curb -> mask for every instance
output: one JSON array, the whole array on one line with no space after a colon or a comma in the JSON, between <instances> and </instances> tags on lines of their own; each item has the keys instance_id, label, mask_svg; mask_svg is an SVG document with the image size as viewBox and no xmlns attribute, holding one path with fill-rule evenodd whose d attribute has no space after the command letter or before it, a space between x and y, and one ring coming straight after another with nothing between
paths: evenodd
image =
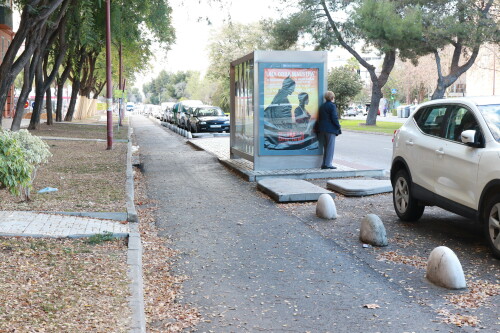
<instances>
[{"instance_id":1,"label":"curb","mask_svg":"<svg viewBox=\"0 0 500 333\"><path fill-rule=\"evenodd\" d=\"M127 263L129 267L128 272L128 276L130 280L130 290L131 294L129 304L132 312L131 325L129 332L134 333L141 333L146 332L146 324L144 300L142 269L142 246L139 228L139 221L134 203L134 182L132 164L132 143L131 139L132 131L131 123L129 120L128 135L128 139L126 179L127 213L127 219L130 223L129 224L130 231L128 241Z\"/></svg>"},{"instance_id":2,"label":"curb","mask_svg":"<svg viewBox=\"0 0 500 333\"><path fill-rule=\"evenodd\" d=\"M320 170L315 171L311 169L310 171L298 173L276 172L271 174L255 173L250 170L244 170L233 164L230 160L218 158L220 163L237 174L248 182L256 182L263 179L270 178L284 178L305 180L318 179L350 178L353 177L384 177L384 170L380 169L368 170L357 170L335 171L331 171L327 172Z\"/></svg>"},{"instance_id":3,"label":"curb","mask_svg":"<svg viewBox=\"0 0 500 333\"><path fill-rule=\"evenodd\" d=\"M146 333L146 324L143 287L142 266L142 247L140 234L138 224L134 223L130 225L130 232L128 242L127 264L129 265L128 276L131 282L130 287L131 296L129 301L129 305L132 311L131 324L129 332L134 333Z\"/></svg>"},{"instance_id":4,"label":"curb","mask_svg":"<svg viewBox=\"0 0 500 333\"><path fill-rule=\"evenodd\" d=\"M73 234L62 236L59 235L55 236L50 236L42 234L10 233L0 233L0 237L22 237L43 238L48 238L57 239L66 238L73 239L84 238L88 238L92 235L86 234ZM129 237L130 234L124 233L113 233L111 237L119 239Z\"/></svg>"},{"instance_id":5,"label":"curb","mask_svg":"<svg viewBox=\"0 0 500 333\"><path fill-rule=\"evenodd\" d=\"M136 210L134 203L134 178L132 164L132 140L131 142L132 129L129 121L128 134L128 139L129 137L128 144L126 166L126 180L127 212L127 222L138 222L138 218Z\"/></svg>"}]
</instances>

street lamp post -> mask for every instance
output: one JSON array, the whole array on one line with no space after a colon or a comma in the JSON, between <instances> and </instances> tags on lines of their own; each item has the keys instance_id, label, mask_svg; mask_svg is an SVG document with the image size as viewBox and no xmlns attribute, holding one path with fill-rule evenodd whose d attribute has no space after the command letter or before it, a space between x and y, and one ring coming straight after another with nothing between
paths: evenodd
<instances>
[{"instance_id":1,"label":"street lamp post","mask_svg":"<svg viewBox=\"0 0 500 333\"><path fill-rule=\"evenodd\" d=\"M106 73L107 87L106 91L107 113L107 150L111 150L113 146L113 137L112 114L113 101L112 98L112 86L111 63L111 35L110 12L111 12L110 7L111 0L106 0Z\"/></svg>"}]
</instances>

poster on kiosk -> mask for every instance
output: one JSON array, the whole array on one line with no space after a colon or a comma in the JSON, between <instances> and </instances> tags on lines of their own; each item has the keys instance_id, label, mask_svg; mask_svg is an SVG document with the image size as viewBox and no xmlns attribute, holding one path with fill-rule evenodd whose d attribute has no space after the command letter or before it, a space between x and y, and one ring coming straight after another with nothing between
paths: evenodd
<instances>
[{"instance_id":1,"label":"poster on kiosk","mask_svg":"<svg viewBox=\"0 0 500 333\"><path fill-rule=\"evenodd\" d=\"M260 85L259 89L260 95L260 133L261 137L259 151L260 155L316 155L321 154L321 148L314 130L314 125L318 117L318 111L321 101L318 100L322 91L323 64L311 63L259 63L259 69Z\"/></svg>"}]
</instances>

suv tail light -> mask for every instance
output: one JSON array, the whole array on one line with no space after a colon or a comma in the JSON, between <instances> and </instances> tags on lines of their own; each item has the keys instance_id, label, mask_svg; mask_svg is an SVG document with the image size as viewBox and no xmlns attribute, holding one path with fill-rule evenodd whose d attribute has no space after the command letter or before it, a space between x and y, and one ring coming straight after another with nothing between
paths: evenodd
<instances>
[{"instance_id":1,"label":"suv tail light","mask_svg":"<svg viewBox=\"0 0 500 333\"><path fill-rule=\"evenodd\" d=\"M392 141L393 143L395 139L399 132L399 129L398 129L394 131Z\"/></svg>"}]
</instances>

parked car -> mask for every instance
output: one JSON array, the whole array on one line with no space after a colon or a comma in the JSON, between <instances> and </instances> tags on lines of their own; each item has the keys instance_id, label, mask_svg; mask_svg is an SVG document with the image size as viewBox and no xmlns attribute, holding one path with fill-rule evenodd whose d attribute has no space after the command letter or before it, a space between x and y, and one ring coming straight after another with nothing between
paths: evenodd
<instances>
[{"instance_id":1,"label":"parked car","mask_svg":"<svg viewBox=\"0 0 500 333\"><path fill-rule=\"evenodd\" d=\"M355 116L357 115L357 111L356 108L352 107L350 107L345 110L344 114L346 117Z\"/></svg>"},{"instance_id":2,"label":"parked car","mask_svg":"<svg viewBox=\"0 0 500 333\"><path fill-rule=\"evenodd\" d=\"M445 99L432 101L419 105L399 130L395 131L393 142L393 154L391 172L391 181L393 185L393 203L398 217L404 221L417 221L422 215L426 206L438 206L444 209L477 221L483 230L489 245L495 257L500 259L500 96L492 97Z\"/></svg>"},{"instance_id":3,"label":"parked car","mask_svg":"<svg viewBox=\"0 0 500 333\"><path fill-rule=\"evenodd\" d=\"M160 119L162 114L162 110L160 105L152 105L152 114L155 118Z\"/></svg>"},{"instance_id":4,"label":"parked car","mask_svg":"<svg viewBox=\"0 0 500 333\"><path fill-rule=\"evenodd\" d=\"M126 104L126 111L134 111L135 105L135 103L131 102L130 102Z\"/></svg>"},{"instance_id":5,"label":"parked car","mask_svg":"<svg viewBox=\"0 0 500 333\"><path fill-rule=\"evenodd\" d=\"M362 105L357 105L356 108L357 114L363 114L365 109Z\"/></svg>"},{"instance_id":6,"label":"parked car","mask_svg":"<svg viewBox=\"0 0 500 333\"><path fill-rule=\"evenodd\" d=\"M223 111L219 107L213 106L202 106L195 108L192 114L187 125L188 129L193 132L222 132L224 131L229 132L230 126L229 116L225 115Z\"/></svg>"},{"instance_id":7,"label":"parked car","mask_svg":"<svg viewBox=\"0 0 500 333\"><path fill-rule=\"evenodd\" d=\"M161 120L167 122L169 121L168 117L172 115L171 114L170 112L175 104L174 102L166 102L161 104L162 111L162 115Z\"/></svg>"},{"instance_id":8,"label":"parked car","mask_svg":"<svg viewBox=\"0 0 500 333\"><path fill-rule=\"evenodd\" d=\"M202 101L196 100L185 100L178 103L174 106L174 112L175 124L180 127L183 128L187 128L187 122L189 118L192 111L194 111L193 107L195 107L203 105Z\"/></svg>"},{"instance_id":9,"label":"parked car","mask_svg":"<svg viewBox=\"0 0 500 333\"><path fill-rule=\"evenodd\" d=\"M175 102L171 107L167 107L164 112L165 116L164 116L167 122L172 123L173 121L173 108L175 104Z\"/></svg>"}]
</instances>

